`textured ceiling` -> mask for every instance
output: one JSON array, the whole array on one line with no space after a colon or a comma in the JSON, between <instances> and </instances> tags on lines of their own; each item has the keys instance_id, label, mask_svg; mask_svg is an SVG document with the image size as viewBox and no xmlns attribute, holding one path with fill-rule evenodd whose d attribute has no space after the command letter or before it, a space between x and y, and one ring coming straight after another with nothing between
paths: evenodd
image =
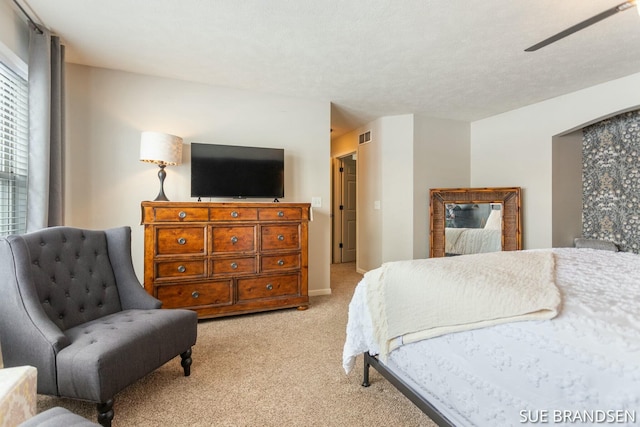
<instances>
[{"instance_id":1,"label":"textured ceiling","mask_svg":"<svg viewBox=\"0 0 640 427\"><path fill-rule=\"evenodd\" d=\"M236 88L331 102L334 137L380 116L411 113L468 121L476 120L635 73L640 72L640 18L634 9L622 12L538 51L527 53L524 49L576 23L617 4L623 0L395 0L91 0L19 0L35 19L63 38L69 62Z\"/></svg>"}]
</instances>

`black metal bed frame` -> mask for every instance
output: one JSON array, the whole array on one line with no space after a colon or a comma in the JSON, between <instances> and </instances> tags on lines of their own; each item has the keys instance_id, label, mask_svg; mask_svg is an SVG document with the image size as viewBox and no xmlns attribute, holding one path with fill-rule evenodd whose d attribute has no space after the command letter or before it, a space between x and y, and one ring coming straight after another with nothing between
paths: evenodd
<instances>
[{"instance_id":1,"label":"black metal bed frame","mask_svg":"<svg viewBox=\"0 0 640 427\"><path fill-rule=\"evenodd\" d=\"M369 366L373 367L405 396L410 400L433 421L441 427L455 427L455 425L450 421L437 409L433 405L410 386L386 367L383 363L379 361L377 357L369 355L365 350L364 355L364 365L363 380L362 387L370 387L369 376Z\"/></svg>"}]
</instances>

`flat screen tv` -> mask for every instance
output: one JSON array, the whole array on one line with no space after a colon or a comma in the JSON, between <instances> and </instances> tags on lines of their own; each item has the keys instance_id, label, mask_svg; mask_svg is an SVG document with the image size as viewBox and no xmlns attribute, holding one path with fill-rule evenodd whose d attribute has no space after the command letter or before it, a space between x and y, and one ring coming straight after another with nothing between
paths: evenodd
<instances>
[{"instance_id":1,"label":"flat screen tv","mask_svg":"<svg viewBox=\"0 0 640 427\"><path fill-rule=\"evenodd\" d=\"M284 149L197 143L191 143L191 197L269 198L284 198Z\"/></svg>"}]
</instances>

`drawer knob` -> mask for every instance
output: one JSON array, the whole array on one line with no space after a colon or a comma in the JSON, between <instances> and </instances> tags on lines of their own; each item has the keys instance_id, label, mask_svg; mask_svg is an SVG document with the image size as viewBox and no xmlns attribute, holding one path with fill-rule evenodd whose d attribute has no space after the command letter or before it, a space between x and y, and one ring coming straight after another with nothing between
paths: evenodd
<instances>
[{"instance_id":1,"label":"drawer knob","mask_svg":"<svg viewBox=\"0 0 640 427\"><path fill-rule=\"evenodd\" d=\"M270 283L269 282L266 286L267 291L268 290L272 290L273 289L273 285Z\"/></svg>"},{"instance_id":2,"label":"drawer knob","mask_svg":"<svg viewBox=\"0 0 640 427\"><path fill-rule=\"evenodd\" d=\"M239 214L237 211L232 211L231 213L231 217L236 218L240 215Z\"/></svg>"},{"instance_id":3,"label":"drawer knob","mask_svg":"<svg viewBox=\"0 0 640 427\"><path fill-rule=\"evenodd\" d=\"M280 241L284 241L285 237L285 236L281 234L277 236L277 239Z\"/></svg>"},{"instance_id":4,"label":"drawer knob","mask_svg":"<svg viewBox=\"0 0 640 427\"><path fill-rule=\"evenodd\" d=\"M177 269L179 271L177 272L184 273L186 271L186 267L183 265L179 265Z\"/></svg>"},{"instance_id":5,"label":"drawer knob","mask_svg":"<svg viewBox=\"0 0 640 427\"><path fill-rule=\"evenodd\" d=\"M182 245L186 244L186 239L182 237L177 239L178 244Z\"/></svg>"},{"instance_id":6,"label":"drawer knob","mask_svg":"<svg viewBox=\"0 0 640 427\"><path fill-rule=\"evenodd\" d=\"M192 292L191 296L195 299L199 298L199 293L197 291L193 291L195 292Z\"/></svg>"},{"instance_id":7,"label":"drawer knob","mask_svg":"<svg viewBox=\"0 0 640 427\"><path fill-rule=\"evenodd\" d=\"M277 264L280 266L283 266L285 263L283 259L279 259L281 260L278 260Z\"/></svg>"},{"instance_id":8,"label":"drawer knob","mask_svg":"<svg viewBox=\"0 0 640 427\"><path fill-rule=\"evenodd\" d=\"M238 264L236 262L232 262L230 265L232 269L236 269L238 268Z\"/></svg>"},{"instance_id":9,"label":"drawer knob","mask_svg":"<svg viewBox=\"0 0 640 427\"><path fill-rule=\"evenodd\" d=\"M180 211L178 215L179 217L179 218L183 219L186 218L187 214L185 211Z\"/></svg>"},{"instance_id":10,"label":"drawer knob","mask_svg":"<svg viewBox=\"0 0 640 427\"><path fill-rule=\"evenodd\" d=\"M236 244L238 241L238 237L234 236L232 236L230 240L232 244Z\"/></svg>"},{"instance_id":11,"label":"drawer knob","mask_svg":"<svg viewBox=\"0 0 640 427\"><path fill-rule=\"evenodd\" d=\"M284 217L284 212L282 211L278 211L278 217Z\"/></svg>"}]
</instances>

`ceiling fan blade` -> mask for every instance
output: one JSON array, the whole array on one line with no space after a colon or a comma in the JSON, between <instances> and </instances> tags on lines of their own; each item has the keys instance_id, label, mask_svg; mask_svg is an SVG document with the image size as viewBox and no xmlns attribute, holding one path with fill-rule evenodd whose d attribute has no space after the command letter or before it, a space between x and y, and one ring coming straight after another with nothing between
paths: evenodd
<instances>
[{"instance_id":1,"label":"ceiling fan blade","mask_svg":"<svg viewBox=\"0 0 640 427\"><path fill-rule=\"evenodd\" d=\"M604 11L594 16L568 28L524 50L527 52L535 51L572 34L607 18L617 13L631 8L636 4L636 0L629 0L625 2Z\"/></svg>"}]
</instances>

